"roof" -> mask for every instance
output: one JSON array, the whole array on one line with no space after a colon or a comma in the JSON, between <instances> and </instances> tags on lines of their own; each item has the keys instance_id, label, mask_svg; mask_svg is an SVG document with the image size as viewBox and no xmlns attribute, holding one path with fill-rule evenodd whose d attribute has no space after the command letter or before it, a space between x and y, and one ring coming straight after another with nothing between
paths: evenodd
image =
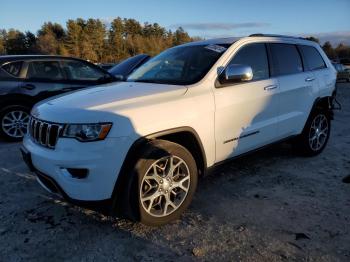
<instances>
[{"instance_id":1,"label":"roof","mask_svg":"<svg viewBox=\"0 0 350 262\"><path fill-rule=\"evenodd\" d=\"M237 40L241 38L238 37L231 37L227 38L220 38L204 40L200 41L190 42L183 45L181 46L187 46L202 45L223 44L228 44L230 45L237 41Z\"/></svg>"},{"instance_id":2,"label":"roof","mask_svg":"<svg viewBox=\"0 0 350 262\"><path fill-rule=\"evenodd\" d=\"M1 62L8 61L27 60L44 59L42 58L53 59L70 59L79 60L81 61L82 59L70 57L54 55L0 55L0 60Z\"/></svg>"},{"instance_id":3,"label":"roof","mask_svg":"<svg viewBox=\"0 0 350 262\"><path fill-rule=\"evenodd\" d=\"M213 44L220 45L230 45L239 40L239 39L246 38L244 37L229 37L227 38L218 38L205 40L187 43L180 46L185 46L204 45L208 45ZM304 41L313 42L301 37L289 36L285 35L267 34L253 34L246 37L248 38L256 37L257 38L265 37L268 38L282 39L286 40L293 39L299 41Z\"/></svg>"}]
</instances>

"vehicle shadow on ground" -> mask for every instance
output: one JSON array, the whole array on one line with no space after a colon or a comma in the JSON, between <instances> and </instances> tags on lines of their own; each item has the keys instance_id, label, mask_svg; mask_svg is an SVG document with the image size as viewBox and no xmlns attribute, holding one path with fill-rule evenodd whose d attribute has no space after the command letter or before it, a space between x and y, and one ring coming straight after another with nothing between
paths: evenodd
<instances>
[{"instance_id":1,"label":"vehicle shadow on ground","mask_svg":"<svg viewBox=\"0 0 350 262\"><path fill-rule=\"evenodd\" d=\"M170 224L158 228L150 227L123 219L106 216L99 213L72 205L63 200L48 193L39 187L34 180L30 180L33 189L23 193L30 198L34 190L36 196L35 203L29 203L19 211L25 222L17 227L22 228L17 234L32 245L23 245L21 253L31 253L30 248L44 245L43 248L39 248L33 257L37 257L61 259L89 257L89 253L101 259L112 259L111 254L115 254L115 258L128 257L130 261L141 260L145 258L157 260L161 258L168 259L181 256L183 260L193 259L192 250L193 244L191 239L203 231L204 236L211 230L218 229L223 225L225 230L230 228L234 231L223 234L217 234L219 238L231 238L241 230L246 230L245 227L259 215L261 220L268 216L262 212L266 207L252 204L260 198L266 196L258 192L261 187L259 180L270 180L270 185L277 182L275 172L267 173L262 172L261 169L276 169L276 163L286 161L290 162L297 158L290 144L285 143L272 146L229 162L222 165L211 173L199 180L198 190L191 206L180 219ZM244 218L226 211L234 209L243 209L252 205L255 209L253 213L248 211ZM262 235L263 230L250 227L246 234ZM260 238L248 235L256 247ZM83 247L84 253L77 251L76 247ZM247 187L251 196L247 197ZM212 222L214 226L206 227ZM27 234L29 226L30 229L31 234ZM276 217L277 225L280 219ZM275 236L267 236L273 239ZM62 250L58 254L56 250ZM252 254L257 251L251 250ZM290 238L295 237L290 234Z\"/></svg>"}]
</instances>

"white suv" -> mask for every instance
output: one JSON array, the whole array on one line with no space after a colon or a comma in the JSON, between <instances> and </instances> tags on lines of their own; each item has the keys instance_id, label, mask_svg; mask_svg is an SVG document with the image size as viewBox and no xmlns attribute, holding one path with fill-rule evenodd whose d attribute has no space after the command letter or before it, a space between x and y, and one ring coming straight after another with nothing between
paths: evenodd
<instances>
[{"instance_id":1,"label":"white suv","mask_svg":"<svg viewBox=\"0 0 350 262\"><path fill-rule=\"evenodd\" d=\"M179 217L191 202L199 177L216 164L278 141L293 137L296 145L306 155L315 155L323 151L329 137L332 117L332 102L335 95L336 71L318 44L298 38L268 35L254 35L237 40L232 38L218 39L189 43L166 50L143 65L131 74L126 82L108 84L83 90L36 105L33 109L28 133L23 142L22 152L24 159L31 169L36 172L39 183L49 191L58 193L73 203L84 204L99 204L113 215L123 215L149 225L161 225Z\"/></svg>"}]
</instances>

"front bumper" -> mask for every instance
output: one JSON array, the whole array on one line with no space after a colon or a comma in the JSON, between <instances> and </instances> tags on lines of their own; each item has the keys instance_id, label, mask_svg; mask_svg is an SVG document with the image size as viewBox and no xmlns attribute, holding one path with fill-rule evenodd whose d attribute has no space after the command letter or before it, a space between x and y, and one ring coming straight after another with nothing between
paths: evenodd
<instances>
[{"instance_id":1,"label":"front bumper","mask_svg":"<svg viewBox=\"0 0 350 262\"><path fill-rule=\"evenodd\" d=\"M38 179L43 187L51 192L58 193L72 202L79 201L103 201L111 198L122 164L131 145L131 141L128 137L110 138L100 141L86 143L82 143L74 139L64 138L59 139L54 150L43 147L33 142L29 136L26 136L23 141L23 146L24 150L29 152L30 156L29 167L38 174ZM84 179L73 178L66 168L77 168L88 169L88 176ZM43 183L43 181L51 181L57 192Z\"/></svg>"}]
</instances>

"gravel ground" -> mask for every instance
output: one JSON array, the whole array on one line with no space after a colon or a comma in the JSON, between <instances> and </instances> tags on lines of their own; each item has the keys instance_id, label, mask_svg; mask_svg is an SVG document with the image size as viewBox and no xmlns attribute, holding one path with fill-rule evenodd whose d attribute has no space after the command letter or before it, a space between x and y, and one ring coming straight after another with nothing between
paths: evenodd
<instances>
[{"instance_id":1,"label":"gravel ground","mask_svg":"<svg viewBox=\"0 0 350 262\"><path fill-rule=\"evenodd\" d=\"M201 180L194 200L190 208L178 222L158 228L152 228L120 219L106 217L91 211L73 206L52 196L41 188L22 162L19 151L19 144L0 143L0 261L60 261L64 260L75 261L155 261L160 260L169 261L178 260L182 261L220 259L224 261L350 261L350 184L344 183L343 178L350 175L350 84L339 84L339 97L344 109L336 114L331 136L327 147L321 155L313 158L303 158L294 154L288 144L277 145L224 165L220 169Z\"/></svg>"}]
</instances>

